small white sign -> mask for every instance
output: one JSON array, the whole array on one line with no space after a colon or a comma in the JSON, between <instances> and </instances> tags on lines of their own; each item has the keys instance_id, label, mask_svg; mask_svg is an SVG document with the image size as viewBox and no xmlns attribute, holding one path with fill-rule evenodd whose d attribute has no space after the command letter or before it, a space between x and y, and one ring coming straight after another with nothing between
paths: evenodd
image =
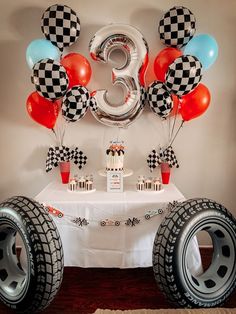
<instances>
[{"instance_id":1,"label":"small white sign","mask_svg":"<svg viewBox=\"0 0 236 314\"><path fill-rule=\"evenodd\" d=\"M123 171L107 171L107 192L123 192Z\"/></svg>"}]
</instances>

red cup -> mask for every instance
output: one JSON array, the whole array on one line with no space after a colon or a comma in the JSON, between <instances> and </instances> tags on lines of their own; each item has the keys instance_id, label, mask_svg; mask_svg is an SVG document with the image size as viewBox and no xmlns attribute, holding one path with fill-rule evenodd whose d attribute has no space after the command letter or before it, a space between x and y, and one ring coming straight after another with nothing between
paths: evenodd
<instances>
[{"instance_id":1,"label":"red cup","mask_svg":"<svg viewBox=\"0 0 236 314\"><path fill-rule=\"evenodd\" d=\"M65 162L61 162L59 163L60 169L61 179L63 184L67 184L69 182L70 172L70 161L63 161Z\"/></svg>"},{"instance_id":2,"label":"red cup","mask_svg":"<svg viewBox=\"0 0 236 314\"><path fill-rule=\"evenodd\" d=\"M162 163L161 164L161 169L162 183L165 184L169 184L170 176L170 167L168 163L164 162Z\"/></svg>"}]
</instances>

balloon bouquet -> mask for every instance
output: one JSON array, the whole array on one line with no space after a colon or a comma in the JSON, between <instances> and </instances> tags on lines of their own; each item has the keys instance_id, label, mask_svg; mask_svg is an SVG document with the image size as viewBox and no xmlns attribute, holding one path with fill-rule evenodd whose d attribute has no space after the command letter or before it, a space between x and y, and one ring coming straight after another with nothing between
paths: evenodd
<instances>
[{"instance_id":1,"label":"balloon bouquet","mask_svg":"<svg viewBox=\"0 0 236 314\"><path fill-rule=\"evenodd\" d=\"M175 6L165 13L159 23L159 29L160 39L163 44L167 46L156 57L154 63L154 70L157 80L151 83L147 90L147 99L151 110L163 120L168 120L168 143L165 148L161 148L159 155L154 149L149 155L147 161L149 167L151 171L164 161L168 163L170 167L178 164L171 146L184 123L200 116L206 111L210 103L211 96L209 90L204 84L200 83L203 71L207 70L216 60L218 53L218 46L216 40L211 36L207 34L201 34L194 37L196 20L192 12L185 7L179 6ZM175 131L176 123L176 118L179 113L182 118L182 121L179 127ZM174 121L171 127L171 117Z\"/></svg>"},{"instance_id":2,"label":"balloon bouquet","mask_svg":"<svg viewBox=\"0 0 236 314\"><path fill-rule=\"evenodd\" d=\"M80 21L76 13L69 6L56 4L49 7L43 14L41 21L41 29L46 38L33 40L27 47L26 56L27 63L32 71L31 80L37 90L29 95L26 105L28 113L33 120L54 132L58 143L57 147L49 149L48 156L46 163L46 172L64 162L71 160L81 169L86 162L87 157L82 154L77 148L71 149L63 145L66 123L62 123L56 130L55 125L60 112L66 122L74 122L83 118L88 109L90 96L86 86L90 79L92 71L88 60L80 54L72 52L62 57L63 49L70 46L77 41L80 34Z\"/></svg>"}]
</instances>

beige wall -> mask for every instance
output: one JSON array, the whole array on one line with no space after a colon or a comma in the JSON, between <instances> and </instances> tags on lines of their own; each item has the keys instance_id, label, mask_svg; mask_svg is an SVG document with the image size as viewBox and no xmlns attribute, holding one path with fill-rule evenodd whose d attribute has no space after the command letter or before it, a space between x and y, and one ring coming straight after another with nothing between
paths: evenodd
<instances>
[{"instance_id":1,"label":"beige wall","mask_svg":"<svg viewBox=\"0 0 236 314\"><path fill-rule=\"evenodd\" d=\"M141 0L64 1L60 2L71 6L78 14L81 21L82 29L79 41L67 51L81 52L90 60L93 70L93 77L89 85L90 90L110 86L110 68L95 64L90 58L88 52L88 42L99 28L111 22L128 23L140 29L146 38L150 48L150 65L147 78L148 83L154 79L152 68L153 59L162 48L157 31L157 24L164 11L175 5L185 5L193 11L197 20L197 33L208 33L213 35L219 43L219 59L208 72L204 73L203 82L211 91L212 101L209 109L205 115L186 124L174 145L181 167L173 172L173 180L186 197L206 196L222 203L236 214L236 194L235 190L236 182L235 146L236 136L236 86L235 82L236 70L236 35L236 2L232 0L221 1L215 0L179 1ZM29 0L9 1L1 0L0 23L0 97L0 137L1 157L0 198L3 199L12 195L20 194L34 196L50 181L58 177L58 173L46 174L44 169L47 146L55 143L53 135L46 129L33 122L27 115L25 108L26 98L34 88L30 81L30 72L25 61L25 51L29 42L36 38L43 38L40 28L40 19L44 10L56 1L37 1ZM125 141L127 147L126 166L134 169L135 174L130 180L135 180L139 174L147 174L146 157L150 150L163 140L163 131L158 117L146 109L141 118L126 130L121 130L120 135ZM104 165L104 152L109 140L117 136L117 130L98 124L89 112L84 119L68 127L66 137L66 144L76 144L88 154L89 162L84 172L93 174ZM113 90L111 95L116 95L119 91Z\"/></svg>"}]
</instances>

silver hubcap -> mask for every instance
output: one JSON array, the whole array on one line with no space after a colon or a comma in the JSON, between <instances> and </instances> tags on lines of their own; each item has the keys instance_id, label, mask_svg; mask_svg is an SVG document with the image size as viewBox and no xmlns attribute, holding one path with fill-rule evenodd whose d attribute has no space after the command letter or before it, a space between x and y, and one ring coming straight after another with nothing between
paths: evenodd
<instances>
[{"instance_id":1,"label":"silver hubcap","mask_svg":"<svg viewBox=\"0 0 236 314\"><path fill-rule=\"evenodd\" d=\"M14 301L18 301L23 295L28 283L28 275L29 277L28 268L28 259L27 257L28 251L21 236L20 231L16 232L16 227L9 222L5 222L0 224L0 285L1 295L8 300ZM16 237L19 246L21 246L21 251L19 257L19 252L16 252Z\"/></svg>"},{"instance_id":2,"label":"silver hubcap","mask_svg":"<svg viewBox=\"0 0 236 314\"><path fill-rule=\"evenodd\" d=\"M230 227L227 230L224 225L220 221L216 222L217 221L212 222L204 222L204 224L199 223L199 225L195 227L188 239L183 252L182 267L184 276L189 290L202 299L216 299L230 287L235 279L236 271L236 257L235 248L236 242L234 234ZM213 245L213 254L211 264L206 271L198 275L192 274L187 266L187 260L189 245L192 238L200 231L207 231L211 238Z\"/></svg>"}]
</instances>

